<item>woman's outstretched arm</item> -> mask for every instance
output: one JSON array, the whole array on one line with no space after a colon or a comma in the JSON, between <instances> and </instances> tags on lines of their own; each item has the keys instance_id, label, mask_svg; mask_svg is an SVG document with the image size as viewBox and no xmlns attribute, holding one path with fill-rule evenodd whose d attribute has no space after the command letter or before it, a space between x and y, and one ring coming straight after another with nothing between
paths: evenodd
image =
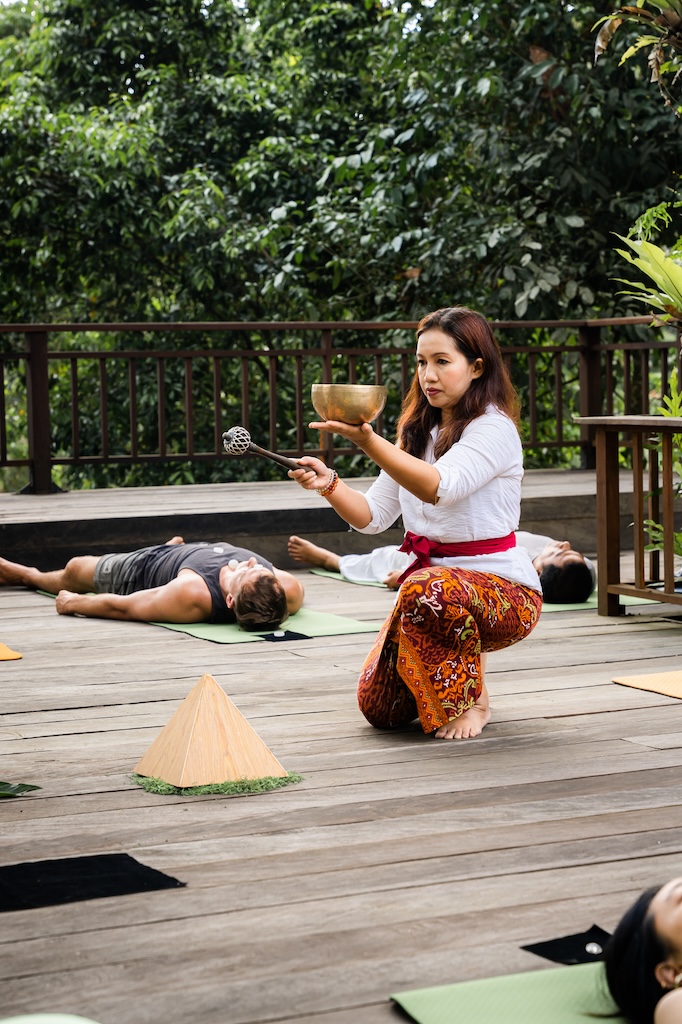
<instances>
[{"instance_id":1,"label":"woman's outstretched arm","mask_svg":"<svg viewBox=\"0 0 682 1024\"><path fill-rule=\"evenodd\" d=\"M350 425L337 421L311 422L310 428L339 434L356 445L400 486L407 490L420 500L432 504L436 504L438 488L441 480L439 472L434 466L402 450L396 445L375 433L370 424Z\"/></svg>"}]
</instances>

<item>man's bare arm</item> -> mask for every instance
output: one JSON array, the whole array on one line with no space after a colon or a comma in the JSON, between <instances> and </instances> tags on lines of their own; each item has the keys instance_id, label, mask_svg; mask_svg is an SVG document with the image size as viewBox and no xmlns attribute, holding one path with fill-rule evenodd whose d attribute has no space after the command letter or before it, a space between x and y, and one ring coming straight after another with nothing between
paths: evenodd
<instances>
[{"instance_id":1,"label":"man's bare arm","mask_svg":"<svg viewBox=\"0 0 682 1024\"><path fill-rule=\"evenodd\" d=\"M205 621L210 617L212 606L210 592L204 580L195 573L183 572L173 580L162 586L127 595L101 594L77 594L64 590L60 591L57 597L57 610L59 614L136 621L153 621L175 623L188 623Z\"/></svg>"}]
</instances>

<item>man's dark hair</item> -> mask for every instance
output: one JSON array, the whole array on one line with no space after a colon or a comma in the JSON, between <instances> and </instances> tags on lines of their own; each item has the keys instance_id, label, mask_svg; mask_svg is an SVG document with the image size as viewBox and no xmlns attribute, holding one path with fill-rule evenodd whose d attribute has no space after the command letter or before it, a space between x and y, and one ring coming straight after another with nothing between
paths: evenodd
<instances>
[{"instance_id":1,"label":"man's dark hair","mask_svg":"<svg viewBox=\"0 0 682 1024\"><path fill-rule=\"evenodd\" d=\"M240 627L246 631L265 630L276 630L286 618L288 614L286 594L281 582L272 573L261 573L254 579L243 584L234 602L235 616Z\"/></svg>"},{"instance_id":2,"label":"man's dark hair","mask_svg":"<svg viewBox=\"0 0 682 1024\"><path fill-rule=\"evenodd\" d=\"M561 566L551 564L546 566L540 573L540 579L543 595L543 600L548 603L561 604L583 603L589 598L594 588L592 575L587 565L583 562L574 561Z\"/></svg>"}]
</instances>

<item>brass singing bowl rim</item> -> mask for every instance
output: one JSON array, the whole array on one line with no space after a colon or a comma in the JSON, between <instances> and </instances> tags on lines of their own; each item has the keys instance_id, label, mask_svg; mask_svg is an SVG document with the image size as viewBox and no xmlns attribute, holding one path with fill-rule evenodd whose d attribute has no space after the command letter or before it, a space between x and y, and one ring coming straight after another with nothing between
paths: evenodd
<instances>
[{"instance_id":1,"label":"brass singing bowl rim","mask_svg":"<svg viewBox=\"0 0 682 1024\"><path fill-rule=\"evenodd\" d=\"M311 398L315 410L322 418L342 421L355 424L372 421L381 413L386 403L387 389L382 385L319 383L311 386ZM365 401L358 402L358 398Z\"/></svg>"},{"instance_id":2,"label":"brass singing bowl rim","mask_svg":"<svg viewBox=\"0 0 682 1024\"><path fill-rule=\"evenodd\" d=\"M386 391L386 386L377 384L360 384L329 382L319 382L312 384L312 390L321 389L331 389L360 391L377 390Z\"/></svg>"}]
</instances>

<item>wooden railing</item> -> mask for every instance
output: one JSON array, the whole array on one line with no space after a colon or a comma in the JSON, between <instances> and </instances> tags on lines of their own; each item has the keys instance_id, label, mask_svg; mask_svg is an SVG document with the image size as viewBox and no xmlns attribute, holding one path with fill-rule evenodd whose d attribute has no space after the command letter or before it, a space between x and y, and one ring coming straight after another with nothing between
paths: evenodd
<instances>
[{"instance_id":1,"label":"wooden railing","mask_svg":"<svg viewBox=\"0 0 682 1024\"><path fill-rule=\"evenodd\" d=\"M581 422L594 427L596 448L597 510L598 610L601 615L619 615L625 610L619 601L619 595L628 595L666 603L682 604L682 587L676 590L675 541L676 526L681 529L678 497L681 484L675 472L675 463L680 461L681 418L658 416L607 416L587 418ZM624 443L630 448L632 455L632 503L634 563L634 581L621 581L620 494L620 450ZM644 549L652 542L646 521L661 525L662 549L648 552Z\"/></svg>"},{"instance_id":2,"label":"wooden railing","mask_svg":"<svg viewBox=\"0 0 682 1024\"><path fill-rule=\"evenodd\" d=\"M299 322L39 324L0 324L0 467L29 466L31 490L44 494L51 489L54 466L223 460L222 431L238 423L248 428L257 444L293 457L308 454L322 455L329 464L354 452L341 438L311 435L306 424L315 416L310 403L310 383L336 381L387 384L390 400L376 427L390 435L414 370L414 322ZM552 321L506 321L495 324L496 334L522 400L522 437L529 465L547 463L548 454L570 451L582 467L594 466L593 427L585 420L576 427L575 415L650 413L659 403L671 370L680 366L680 336L672 329L663 334L648 328L649 316L596 320ZM92 343L91 337L112 336L114 347L105 349ZM89 347L78 348L75 340L86 334ZM224 338L239 339L239 346L225 347Z\"/></svg>"}]
</instances>

